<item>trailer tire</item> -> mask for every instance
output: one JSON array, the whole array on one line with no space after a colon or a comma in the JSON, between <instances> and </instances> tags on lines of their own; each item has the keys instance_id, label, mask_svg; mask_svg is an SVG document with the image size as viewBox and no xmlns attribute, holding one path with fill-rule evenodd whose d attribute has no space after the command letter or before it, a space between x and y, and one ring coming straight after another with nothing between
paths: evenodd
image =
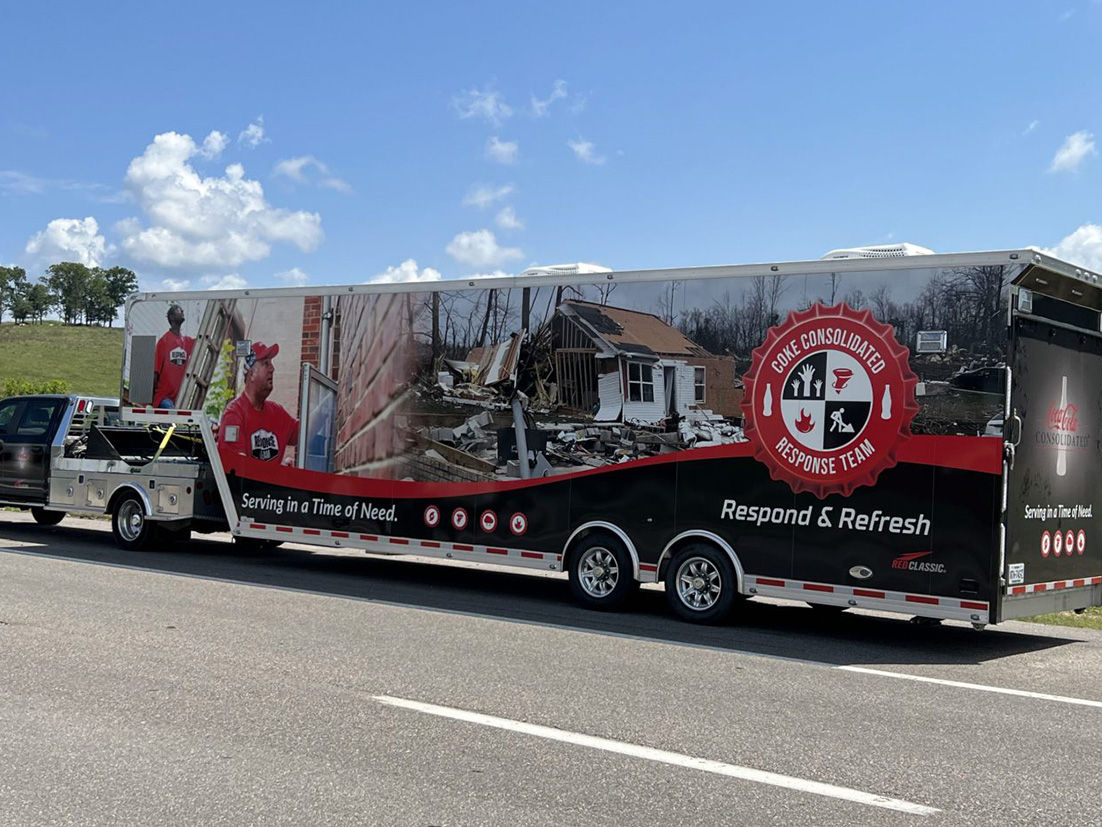
<instances>
[{"instance_id":1,"label":"trailer tire","mask_svg":"<svg viewBox=\"0 0 1102 827\"><path fill-rule=\"evenodd\" d=\"M66 512L60 511L54 511L39 507L32 507L30 510L36 523L43 526L53 526L58 524L66 516Z\"/></svg>"},{"instance_id":2,"label":"trailer tire","mask_svg":"<svg viewBox=\"0 0 1102 827\"><path fill-rule=\"evenodd\" d=\"M735 568L726 554L713 546L702 544L694 544L685 547L676 553L666 569L665 588L667 601L672 611L682 619L691 622L705 624L719 623L729 615L734 605L738 592Z\"/></svg>"},{"instance_id":3,"label":"trailer tire","mask_svg":"<svg viewBox=\"0 0 1102 827\"><path fill-rule=\"evenodd\" d=\"M156 532L155 527L147 518L142 500L135 492L121 494L115 502L112 512L112 533L116 544L121 548L127 550L142 550L148 547Z\"/></svg>"},{"instance_id":4,"label":"trailer tire","mask_svg":"<svg viewBox=\"0 0 1102 827\"><path fill-rule=\"evenodd\" d=\"M576 544L569 554L569 578L572 595L579 603L588 608L605 611L618 610L637 589L632 558L622 542L611 534L598 532L587 535Z\"/></svg>"}]
</instances>

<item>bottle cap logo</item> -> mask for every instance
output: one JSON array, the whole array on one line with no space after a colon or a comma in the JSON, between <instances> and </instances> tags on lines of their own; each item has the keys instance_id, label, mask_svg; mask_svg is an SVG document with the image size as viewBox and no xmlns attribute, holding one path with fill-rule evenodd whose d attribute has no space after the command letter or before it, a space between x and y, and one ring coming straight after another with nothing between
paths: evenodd
<instances>
[{"instance_id":1,"label":"bottle cap logo","mask_svg":"<svg viewBox=\"0 0 1102 827\"><path fill-rule=\"evenodd\" d=\"M769 330L765 342L753 352L750 370L743 378L745 393L742 405L746 434L755 447L755 456L769 467L772 478L787 481L795 492L808 491L821 498L833 493L850 494L856 487L874 484L882 470L895 464L894 450L900 441L910 436L910 423L917 411L914 390L917 380L908 365L909 350L898 342L891 327L876 321L869 310L856 311L844 303L830 307L817 303L805 311L791 313L783 323Z\"/></svg>"}]
</instances>

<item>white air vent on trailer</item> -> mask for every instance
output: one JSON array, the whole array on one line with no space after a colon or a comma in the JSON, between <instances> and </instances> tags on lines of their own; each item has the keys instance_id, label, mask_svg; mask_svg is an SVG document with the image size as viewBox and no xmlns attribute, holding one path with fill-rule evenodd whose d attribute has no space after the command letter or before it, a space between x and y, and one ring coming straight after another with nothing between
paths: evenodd
<instances>
[{"instance_id":1,"label":"white air vent on trailer","mask_svg":"<svg viewBox=\"0 0 1102 827\"><path fill-rule=\"evenodd\" d=\"M613 272L610 268L595 264L584 262L532 267L527 269L519 275L524 276L555 276L602 273Z\"/></svg>"},{"instance_id":2,"label":"white air vent on trailer","mask_svg":"<svg viewBox=\"0 0 1102 827\"><path fill-rule=\"evenodd\" d=\"M889 258L935 254L930 249L909 243L904 243L887 244L835 249L822 256L820 260L829 260L863 258Z\"/></svg>"}]
</instances>

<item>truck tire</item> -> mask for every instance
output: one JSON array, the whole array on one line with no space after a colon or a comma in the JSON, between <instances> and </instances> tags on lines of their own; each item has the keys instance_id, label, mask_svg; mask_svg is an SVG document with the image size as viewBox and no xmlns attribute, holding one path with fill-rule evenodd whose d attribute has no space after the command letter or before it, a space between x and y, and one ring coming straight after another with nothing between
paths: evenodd
<instances>
[{"instance_id":1,"label":"truck tire","mask_svg":"<svg viewBox=\"0 0 1102 827\"><path fill-rule=\"evenodd\" d=\"M44 526L53 526L58 524L67 514L62 511L53 511L38 507L32 507L31 510L32 515L37 524Z\"/></svg>"},{"instance_id":2,"label":"truck tire","mask_svg":"<svg viewBox=\"0 0 1102 827\"><path fill-rule=\"evenodd\" d=\"M666 570L665 587L667 601L672 611L682 619L691 622L704 624L719 623L729 615L737 597L737 580L734 567L725 553L710 545L696 544L685 547L674 555Z\"/></svg>"},{"instance_id":3,"label":"truck tire","mask_svg":"<svg viewBox=\"0 0 1102 827\"><path fill-rule=\"evenodd\" d=\"M112 534L117 545L124 550L142 550L148 547L156 532L155 527L147 518L141 497L134 493L125 493L116 501L112 514Z\"/></svg>"},{"instance_id":4,"label":"truck tire","mask_svg":"<svg viewBox=\"0 0 1102 827\"><path fill-rule=\"evenodd\" d=\"M634 577L632 558L620 540L607 533L594 533L583 538L570 553L569 577L572 594L579 603L588 608L600 610L614 610L620 608L637 589L638 584Z\"/></svg>"}]
</instances>

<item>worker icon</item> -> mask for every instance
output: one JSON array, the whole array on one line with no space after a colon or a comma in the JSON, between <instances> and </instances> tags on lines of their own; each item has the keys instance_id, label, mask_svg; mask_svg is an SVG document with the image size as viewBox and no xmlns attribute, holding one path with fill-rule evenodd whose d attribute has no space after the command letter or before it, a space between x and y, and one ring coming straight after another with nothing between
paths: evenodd
<instances>
[{"instance_id":1,"label":"worker icon","mask_svg":"<svg viewBox=\"0 0 1102 827\"><path fill-rule=\"evenodd\" d=\"M831 423L829 430L830 432L845 433L854 433L854 427L844 421L843 416L845 408L843 407L835 411L830 415Z\"/></svg>"}]
</instances>

